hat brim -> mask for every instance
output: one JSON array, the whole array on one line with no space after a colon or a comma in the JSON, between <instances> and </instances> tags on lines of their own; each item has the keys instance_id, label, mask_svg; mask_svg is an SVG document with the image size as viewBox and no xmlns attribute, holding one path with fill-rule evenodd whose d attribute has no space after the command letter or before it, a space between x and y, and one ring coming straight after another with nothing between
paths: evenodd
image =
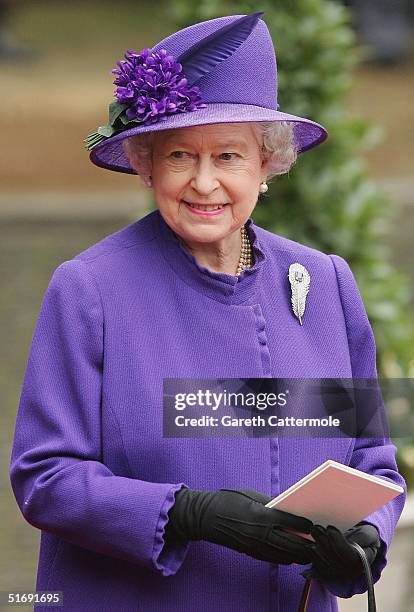
<instances>
[{"instance_id":1,"label":"hat brim","mask_svg":"<svg viewBox=\"0 0 414 612\"><path fill-rule=\"evenodd\" d=\"M322 143L328 138L328 132L324 127L310 119L254 105L212 103L203 108L189 112L169 115L166 120L147 125L138 125L133 128L114 135L93 148L90 153L90 159L96 165L103 168L123 173L138 174L129 164L128 158L121 143L124 139L138 134L210 124L267 121L285 121L294 123L294 135L298 154L301 153Z\"/></svg>"}]
</instances>

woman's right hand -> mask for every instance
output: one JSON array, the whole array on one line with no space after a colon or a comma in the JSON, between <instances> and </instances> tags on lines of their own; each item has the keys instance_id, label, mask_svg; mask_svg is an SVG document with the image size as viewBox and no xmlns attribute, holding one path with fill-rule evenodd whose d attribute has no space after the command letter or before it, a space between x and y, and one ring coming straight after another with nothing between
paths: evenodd
<instances>
[{"instance_id":1,"label":"woman's right hand","mask_svg":"<svg viewBox=\"0 0 414 612\"><path fill-rule=\"evenodd\" d=\"M313 524L309 519L264 506L271 498L251 489L236 490L232 489L221 489L217 491L197 491L183 487L176 495L176 502L169 512L170 520L166 527L166 538L173 537L191 540L204 540L225 546L260 560L281 564L307 564L312 562L312 551L314 542L284 530L286 529L309 534Z\"/></svg>"}]
</instances>

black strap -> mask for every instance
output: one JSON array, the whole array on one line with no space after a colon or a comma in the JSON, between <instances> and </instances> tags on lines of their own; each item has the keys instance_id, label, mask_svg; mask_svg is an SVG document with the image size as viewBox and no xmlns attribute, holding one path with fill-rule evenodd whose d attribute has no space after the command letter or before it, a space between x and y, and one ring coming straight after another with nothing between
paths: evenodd
<instances>
[{"instance_id":1,"label":"black strap","mask_svg":"<svg viewBox=\"0 0 414 612\"><path fill-rule=\"evenodd\" d=\"M368 590L368 612L376 612L376 606L374 588L371 570L371 568L367 558L365 552L362 547L358 544L354 542L350 544L355 548L358 553L361 559L366 577Z\"/></svg>"},{"instance_id":2,"label":"black strap","mask_svg":"<svg viewBox=\"0 0 414 612\"><path fill-rule=\"evenodd\" d=\"M355 549L359 555L363 566L367 582L368 606L368 612L376 612L376 606L374 588L370 565L363 549L358 543L350 543ZM311 583L312 581L309 577L306 581L302 594L299 607L299 612L307 612L309 600Z\"/></svg>"}]
</instances>

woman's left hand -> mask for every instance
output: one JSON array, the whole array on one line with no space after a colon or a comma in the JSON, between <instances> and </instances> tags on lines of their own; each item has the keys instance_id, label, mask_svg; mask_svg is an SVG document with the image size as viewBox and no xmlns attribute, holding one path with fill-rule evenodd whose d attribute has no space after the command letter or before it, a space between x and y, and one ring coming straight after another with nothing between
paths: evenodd
<instances>
[{"instance_id":1,"label":"woman's left hand","mask_svg":"<svg viewBox=\"0 0 414 612\"><path fill-rule=\"evenodd\" d=\"M343 581L356 578L363 574L362 562L356 550L351 546L351 542L357 543L364 549L369 563L372 564L381 546L378 530L372 525L362 522L343 532L331 525L325 528L320 525L314 525L311 530L315 543L312 553L313 558L312 567L302 573L303 577L324 580L338 580Z\"/></svg>"}]
</instances>

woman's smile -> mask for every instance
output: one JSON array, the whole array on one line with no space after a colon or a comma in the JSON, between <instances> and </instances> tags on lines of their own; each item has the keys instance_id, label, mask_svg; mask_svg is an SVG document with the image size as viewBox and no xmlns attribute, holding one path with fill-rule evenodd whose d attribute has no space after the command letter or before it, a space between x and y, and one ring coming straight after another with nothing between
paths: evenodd
<instances>
[{"instance_id":1,"label":"woman's smile","mask_svg":"<svg viewBox=\"0 0 414 612\"><path fill-rule=\"evenodd\" d=\"M204 217L208 217L217 216L223 214L227 204L208 204L208 205L192 203L182 200L188 210L193 214Z\"/></svg>"}]
</instances>

